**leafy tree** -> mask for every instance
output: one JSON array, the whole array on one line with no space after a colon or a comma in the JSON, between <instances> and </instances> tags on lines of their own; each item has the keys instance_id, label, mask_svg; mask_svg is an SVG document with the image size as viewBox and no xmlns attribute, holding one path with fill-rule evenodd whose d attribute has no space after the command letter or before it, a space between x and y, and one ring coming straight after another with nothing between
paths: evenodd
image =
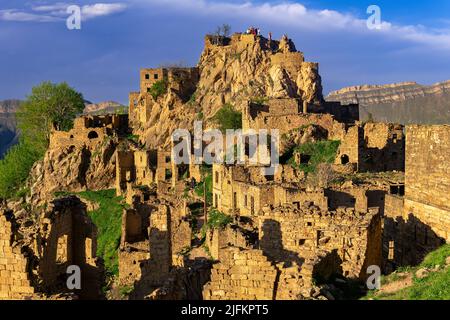
<instances>
[{"instance_id":1,"label":"leafy tree","mask_svg":"<svg viewBox=\"0 0 450 320\"><path fill-rule=\"evenodd\" d=\"M83 112L85 106L82 94L74 90L66 83L54 84L50 82L45 82L33 88L32 92L22 104L17 114L18 121L18 125L22 133L24 140L32 142L38 148L46 149L49 140L51 129L62 130L66 131L71 129L73 125L73 119L79 114Z\"/></svg>"},{"instance_id":2,"label":"leafy tree","mask_svg":"<svg viewBox=\"0 0 450 320\"><path fill-rule=\"evenodd\" d=\"M7 198L24 194L23 184L26 180L33 165L37 160L43 156L47 148L52 127L59 130L69 130L73 125L73 119L84 110L84 103L83 96L71 88L65 83L57 84L53 84L49 82L43 82L42 84L33 88L31 95L27 97L26 101L22 103L17 114L19 128L21 131L21 138L19 144L11 148L0 162L0 197Z\"/></svg>"},{"instance_id":3,"label":"leafy tree","mask_svg":"<svg viewBox=\"0 0 450 320\"><path fill-rule=\"evenodd\" d=\"M22 139L20 143L9 149L3 160L0 160L0 197L5 198L9 198L18 192L28 176L31 168L36 160L38 160L41 154L32 144L26 142Z\"/></svg>"},{"instance_id":4,"label":"leafy tree","mask_svg":"<svg viewBox=\"0 0 450 320\"><path fill-rule=\"evenodd\" d=\"M224 134L227 129L242 129L242 113L233 109L235 108L230 104L225 104L222 108L218 110L216 114L214 115L213 120L215 122L219 125L219 128Z\"/></svg>"}]
</instances>

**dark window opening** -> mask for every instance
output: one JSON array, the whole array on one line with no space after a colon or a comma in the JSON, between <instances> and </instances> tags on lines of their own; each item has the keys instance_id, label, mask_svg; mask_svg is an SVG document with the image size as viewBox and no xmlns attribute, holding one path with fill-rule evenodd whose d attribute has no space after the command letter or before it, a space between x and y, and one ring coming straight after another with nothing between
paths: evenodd
<instances>
[{"instance_id":1,"label":"dark window opening","mask_svg":"<svg viewBox=\"0 0 450 320\"><path fill-rule=\"evenodd\" d=\"M156 81L159 77L158 74L154 74L154 78Z\"/></svg>"},{"instance_id":2,"label":"dark window opening","mask_svg":"<svg viewBox=\"0 0 450 320\"><path fill-rule=\"evenodd\" d=\"M93 131L91 131L90 133L89 131L88 138L90 139L94 139L98 138L98 136L97 132Z\"/></svg>"},{"instance_id":3,"label":"dark window opening","mask_svg":"<svg viewBox=\"0 0 450 320\"><path fill-rule=\"evenodd\" d=\"M300 154L300 164L308 164L311 158L311 156L306 154Z\"/></svg>"},{"instance_id":4,"label":"dark window opening","mask_svg":"<svg viewBox=\"0 0 450 320\"><path fill-rule=\"evenodd\" d=\"M172 177L172 171L170 169L166 169L165 172L165 180L171 179Z\"/></svg>"},{"instance_id":5,"label":"dark window opening","mask_svg":"<svg viewBox=\"0 0 450 320\"><path fill-rule=\"evenodd\" d=\"M348 155L345 154L341 156L341 164L344 165L349 163L349 159Z\"/></svg>"},{"instance_id":6,"label":"dark window opening","mask_svg":"<svg viewBox=\"0 0 450 320\"><path fill-rule=\"evenodd\" d=\"M150 79L150 75L149 74L145 74L145 79L148 80Z\"/></svg>"}]
</instances>

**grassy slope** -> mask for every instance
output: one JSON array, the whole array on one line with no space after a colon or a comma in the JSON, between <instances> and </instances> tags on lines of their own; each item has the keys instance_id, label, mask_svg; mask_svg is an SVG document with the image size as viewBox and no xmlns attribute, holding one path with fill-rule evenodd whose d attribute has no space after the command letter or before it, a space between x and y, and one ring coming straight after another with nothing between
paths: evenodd
<instances>
[{"instance_id":1,"label":"grassy slope","mask_svg":"<svg viewBox=\"0 0 450 320\"><path fill-rule=\"evenodd\" d=\"M116 275L118 274L118 255L117 250L120 244L121 230L122 211L125 205L123 203L123 198L115 196L115 189L110 190L90 191L86 191L78 193L81 198L98 203L99 207L98 209L87 213L91 218L98 229L97 244L97 255L104 259L107 272Z\"/></svg>"},{"instance_id":2,"label":"grassy slope","mask_svg":"<svg viewBox=\"0 0 450 320\"><path fill-rule=\"evenodd\" d=\"M389 300L450 300L450 266L445 266L445 259L450 256L450 245L447 244L427 255L423 262L418 267L402 268L394 273L382 278L382 284L391 283L407 277L412 277L412 285L402 288L395 292L385 293L381 290L372 292L362 299ZM430 272L426 278L418 279L415 275L416 271L423 268L428 268L433 269L437 266L440 266L439 270Z\"/></svg>"},{"instance_id":3,"label":"grassy slope","mask_svg":"<svg viewBox=\"0 0 450 320\"><path fill-rule=\"evenodd\" d=\"M310 160L308 164L301 164L298 166L295 162L293 157L287 161L294 167L299 167L303 171L307 173L315 172L318 164L325 163L333 163L336 157L336 154L340 144L340 141L336 140L324 140L311 143L306 143L299 146L294 149L294 151L311 156Z\"/></svg>"}]
</instances>

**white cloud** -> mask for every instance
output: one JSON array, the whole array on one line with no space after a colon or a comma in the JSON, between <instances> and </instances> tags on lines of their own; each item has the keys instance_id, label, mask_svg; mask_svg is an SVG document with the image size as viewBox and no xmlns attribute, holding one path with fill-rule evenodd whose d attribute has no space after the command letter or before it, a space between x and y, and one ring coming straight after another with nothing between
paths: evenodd
<instances>
[{"instance_id":1,"label":"white cloud","mask_svg":"<svg viewBox=\"0 0 450 320\"><path fill-rule=\"evenodd\" d=\"M0 10L0 20L6 21L27 22L52 22L59 21L60 19L56 17L48 15L36 14L21 11L13 9L9 9L7 10Z\"/></svg>"},{"instance_id":2,"label":"white cloud","mask_svg":"<svg viewBox=\"0 0 450 320\"><path fill-rule=\"evenodd\" d=\"M208 0L131 0L131 1L165 10L175 10L195 15L248 18L259 20L263 23L268 22L315 32L351 32L372 35L377 34L397 40L409 41L415 43L450 50L450 29L435 30L417 25L396 25L384 20L379 30L368 30L365 18L361 18L349 13L345 13L334 10L318 10L308 9L304 4L289 2L285 2L273 4L269 3L255 3L250 1L243 3L228 2L224 0L219 2Z\"/></svg>"},{"instance_id":3,"label":"white cloud","mask_svg":"<svg viewBox=\"0 0 450 320\"><path fill-rule=\"evenodd\" d=\"M92 18L109 15L121 12L125 10L127 6L125 4L121 3L98 3L96 4L90 5L86 5L82 6L82 18L87 20Z\"/></svg>"},{"instance_id":4,"label":"white cloud","mask_svg":"<svg viewBox=\"0 0 450 320\"><path fill-rule=\"evenodd\" d=\"M50 22L61 21L70 14L67 13L67 9L71 4L69 3L59 2L54 4L45 4L31 7L31 11L20 10L18 9L0 10L0 20L6 21L29 22ZM127 5L123 3L94 3L96 4L85 5L81 6L81 19L86 20L96 18L98 17L111 15L123 11L127 8Z\"/></svg>"}]
</instances>

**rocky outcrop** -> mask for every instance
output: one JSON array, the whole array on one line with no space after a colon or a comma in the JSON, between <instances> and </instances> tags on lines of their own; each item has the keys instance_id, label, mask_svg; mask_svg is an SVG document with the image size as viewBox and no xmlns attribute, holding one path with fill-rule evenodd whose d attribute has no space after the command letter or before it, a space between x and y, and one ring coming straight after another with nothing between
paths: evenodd
<instances>
[{"instance_id":1,"label":"rocky outcrop","mask_svg":"<svg viewBox=\"0 0 450 320\"><path fill-rule=\"evenodd\" d=\"M387 122L396 122L404 124L443 124L450 123L450 81L446 81L429 86L420 85L414 82L408 82L395 84L354 86L331 92L326 98L327 101L338 101L345 104L350 103L355 103L360 105L360 114L362 121L371 118L376 121Z\"/></svg>"},{"instance_id":2,"label":"rocky outcrop","mask_svg":"<svg viewBox=\"0 0 450 320\"><path fill-rule=\"evenodd\" d=\"M207 36L205 40L205 46L197 66L199 74L195 92L188 101L169 86L167 93L154 101L148 111L149 115L145 124L134 125L134 133L140 136L142 141L150 148L155 147L168 146L170 142L170 135L173 130L179 128L192 129L193 121L197 119L203 119L208 127L214 124L208 122L224 104L232 104L236 110L242 110L250 100L257 100L273 98L295 98L306 101L309 105L321 105L323 101L321 79L318 73L318 64L305 62L303 53L297 51L291 39L284 38L280 41L270 41L262 37L244 34L235 34L218 45L213 36Z\"/></svg>"},{"instance_id":3,"label":"rocky outcrop","mask_svg":"<svg viewBox=\"0 0 450 320\"><path fill-rule=\"evenodd\" d=\"M35 204L40 203L53 197L55 192L67 191L76 192L86 190L96 190L114 188L115 178L115 159L114 155L118 142L113 139L109 139L93 148L85 145L78 147L73 146L69 147L49 149L42 160L37 162L32 168L29 183L32 197L31 202Z\"/></svg>"}]
</instances>

